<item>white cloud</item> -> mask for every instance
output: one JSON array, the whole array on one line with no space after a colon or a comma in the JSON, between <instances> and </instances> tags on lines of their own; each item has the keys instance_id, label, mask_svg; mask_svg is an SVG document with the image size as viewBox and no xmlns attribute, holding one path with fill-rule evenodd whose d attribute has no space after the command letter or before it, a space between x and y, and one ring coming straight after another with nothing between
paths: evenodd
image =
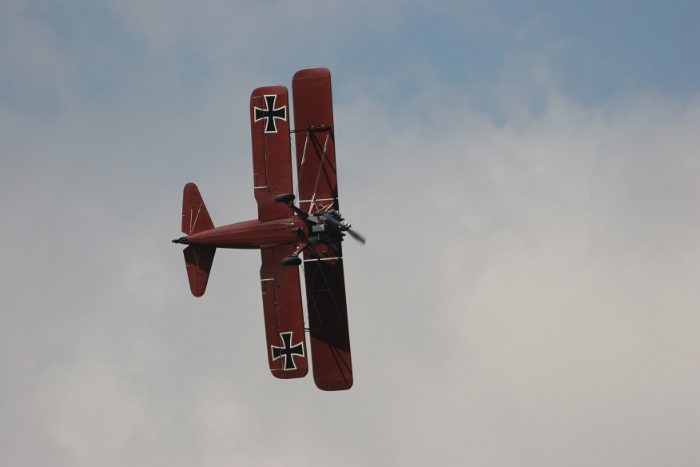
<instances>
[{"instance_id":1,"label":"white cloud","mask_svg":"<svg viewBox=\"0 0 700 467\"><path fill-rule=\"evenodd\" d=\"M692 285L697 279L699 216L697 187L698 101L680 105L657 98L584 111L554 93L543 117L518 116L501 128L463 108L444 116L451 130L409 124L390 131L390 118L381 123L381 110L362 107L351 126L368 122L360 140L361 165L368 168L369 183L343 199L346 215L371 201L369 243L360 268L381 268L353 288L372 292L357 309L377 309L359 327L380 326L384 349L395 349L384 383L393 389L392 423L399 431L401 463L422 463L434 456L448 464L459 459L488 464L531 463L631 463L648 458L652 464L671 456L681 465L698 456L696 450L680 441L673 450L663 439L661 426L684 426L677 436L699 432L695 419L699 408L691 395L698 390L698 376L692 365L700 350L694 337L700 325L695 313L700 297ZM359 195L358 207L348 210L347 199ZM459 447L460 432L476 444ZM371 245L378 253L364 258ZM386 142L374 149L381 134ZM471 433L473 423L484 429ZM430 435L420 432L427 424Z\"/></svg>"}]
</instances>

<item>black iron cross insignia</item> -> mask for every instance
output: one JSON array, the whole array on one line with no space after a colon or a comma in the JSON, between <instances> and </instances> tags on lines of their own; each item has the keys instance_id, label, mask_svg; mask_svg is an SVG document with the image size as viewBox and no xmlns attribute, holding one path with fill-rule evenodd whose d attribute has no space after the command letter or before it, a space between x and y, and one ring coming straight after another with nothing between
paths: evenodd
<instances>
[{"instance_id":1,"label":"black iron cross insignia","mask_svg":"<svg viewBox=\"0 0 700 467\"><path fill-rule=\"evenodd\" d=\"M297 355L304 356L303 341L292 347L292 332L288 332L286 333L279 333L283 341L284 347L271 346L273 357L273 361L283 356L285 357L285 361L284 370L295 370L296 366L294 362L293 355Z\"/></svg>"},{"instance_id":2,"label":"black iron cross insignia","mask_svg":"<svg viewBox=\"0 0 700 467\"><path fill-rule=\"evenodd\" d=\"M277 95L264 95L266 109L255 107L254 108L255 113L254 120L256 122L264 118L266 119L265 133L276 133L277 131L275 120L278 118L287 121L286 112L286 105L279 108L275 108L275 103Z\"/></svg>"}]
</instances>

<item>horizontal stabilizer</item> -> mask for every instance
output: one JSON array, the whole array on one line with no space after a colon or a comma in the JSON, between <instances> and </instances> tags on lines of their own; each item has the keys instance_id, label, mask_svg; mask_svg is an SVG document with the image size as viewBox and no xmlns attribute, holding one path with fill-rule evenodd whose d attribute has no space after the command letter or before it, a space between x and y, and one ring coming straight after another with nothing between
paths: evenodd
<instances>
[{"instance_id":1,"label":"horizontal stabilizer","mask_svg":"<svg viewBox=\"0 0 700 467\"><path fill-rule=\"evenodd\" d=\"M211 270L216 249L215 247L196 245L191 245L183 250L186 266L191 292L196 297L201 297L204 293L207 285L209 274Z\"/></svg>"},{"instance_id":2,"label":"horizontal stabilizer","mask_svg":"<svg viewBox=\"0 0 700 467\"><path fill-rule=\"evenodd\" d=\"M189 235L215 228L197 187L194 183L187 183L184 188L183 197L182 224L181 231L187 235Z\"/></svg>"}]
</instances>

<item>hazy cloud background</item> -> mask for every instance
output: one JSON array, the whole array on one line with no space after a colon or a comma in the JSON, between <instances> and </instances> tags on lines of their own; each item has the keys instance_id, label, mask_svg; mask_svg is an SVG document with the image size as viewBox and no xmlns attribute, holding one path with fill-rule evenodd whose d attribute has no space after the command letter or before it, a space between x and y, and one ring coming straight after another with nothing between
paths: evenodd
<instances>
[{"instance_id":1,"label":"hazy cloud background","mask_svg":"<svg viewBox=\"0 0 700 467\"><path fill-rule=\"evenodd\" d=\"M0 276L0 465L641 465L697 465L700 461L700 317L700 64L697 2L587 2L574 6L551 1L450 2L284 1L246 2L4 1L0 5L0 208L3 269ZM247 107L251 89L264 84L290 84L295 70L327 65L333 77L342 212L369 240L364 248L352 243L344 248L356 386L340 394L317 391L311 379L276 381L267 370L258 280L259 254L254 251L219 251L205 297L190 296L180 247L169 243L178 233L183 184L197 182L217 226L255 217Z\"/></svg>"}]
</instances>

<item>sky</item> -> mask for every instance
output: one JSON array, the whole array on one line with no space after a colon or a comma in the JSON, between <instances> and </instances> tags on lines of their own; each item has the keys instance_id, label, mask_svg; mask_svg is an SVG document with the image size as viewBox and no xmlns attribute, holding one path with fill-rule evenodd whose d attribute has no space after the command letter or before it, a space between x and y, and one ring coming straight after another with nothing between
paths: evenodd
<instances>
[{"instance_id":1,"label":"sky","mask_svg":"<svg viewBox=\"0 0 700 467\"><path fill-rule=\"evenodd\" d=\"M165 1L1 0L0 5L0 199L2 262L0 273L0 466L266 466L270 465L683 466L700 465L700 106L700 3L693 1L367 1L363 0ZM369 241L345 244L345 271L354 374L352 390L328 393L317 390L311 378L277 380L267 367L257 251L219 251L203 298L191 296L179 244L182 187L196 182L216 226L255 218L248 105L251 90L261 85L290 84L295 70L325 65L332 73L341 212Z\"/></svg>"}]
</instances>

